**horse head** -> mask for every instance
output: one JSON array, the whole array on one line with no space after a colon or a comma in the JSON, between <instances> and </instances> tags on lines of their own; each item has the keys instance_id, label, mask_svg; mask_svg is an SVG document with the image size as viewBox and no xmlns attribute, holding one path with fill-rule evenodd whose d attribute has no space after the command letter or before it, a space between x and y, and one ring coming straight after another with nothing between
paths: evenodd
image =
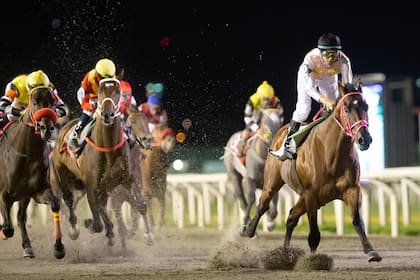
<instances>
[{"instance_id":1,"label":"horse head","mask_svg":"<svg viewBox=\"0 0 420 280\"><path fill-rule=\"evenodd\" d=\"M362 85L359 81L356 85L352 84L348 84L344 85L339 83L340 98L334 111L334 115L335 119L347 136L351 137L352 142L356 142L361 151L367 150L372 142L372 138L368 129L368 105L365 100L362 93Z\"/></svg>"},{"instance_id":2,"label":"horse head","mask_svg":"<svg viewBox=\"0 0 420 280\"><path fill-rule=\"evenodd\" d=\"M50 87L42 86L33 88L30 92L30 100L28 106L26 115L29 117L25 122L30 120L29 124L35 128L35 133L40 135L41 139L48 141L49 140L53 140L53 132L58 119L55 109L55 99L53 91Z\"/></svg>"},{"instance_id":3,"label":"horse head","mask_svg":"<svg viewBox=\"0 0 420 280\"><path fill-rule=\"evenodd\" d=\"M283 125L284 121L283 110L281 109L274 108L270 108L268 109L263 109L261 112L262 116L260 125L259 132L258 132L263 140L267 143L271 143L272 139L275 134Z\"/></svg>"},{"instance_id":4,"label":"horse head","mask_svg":"<svg viewBox=\"0 0 420 280\"><path fill-rule=\"evenodd\" d=\"M127 110L128 117L127 115L126 123L132 130L132 134L135 139L132 139L136 142L144 149L151 149L152 140L152 136L149 129L147 116L143 112L130 107L128 107Z\"/></svg>"},{"instance_id":5,"label":"horse head","mask_svg":"<svg viewBox=\"0 0 420 280\"><path fill-rule=\"evenodd\" d=\"M175 133L173 129L168 127L156 127L153 131L152 133L154 141L155 141L157 146L159 146L164 153L168 153L173 150L176 144L176 142Z\"/></svg>"},{"instance_id":6,"label":"horse head","mask_svg":"<svg viewBox=\"0 0 420 280\"><path fill-rule=\"evenodd\" d=\"M107 126L111 126L114 122L116 117L119 117L120 113L121 93L120 83L118 79L112 78L107 78L100 80L99 84L98 93L98 106L96 112L103 124Z\"/></svg>"}]
</instances>

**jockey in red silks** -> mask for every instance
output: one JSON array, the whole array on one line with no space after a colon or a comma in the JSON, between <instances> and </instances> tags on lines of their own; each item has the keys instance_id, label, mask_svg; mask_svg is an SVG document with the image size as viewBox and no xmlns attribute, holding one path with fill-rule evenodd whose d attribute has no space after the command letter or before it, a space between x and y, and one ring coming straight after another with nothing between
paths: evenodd
<instances>
[{"instance_id":1,"label":"jockey in red silks","mask_svg":"<svg viewBox=\"0 0 420 280\"><path fill-rule=\"evenodd\" d=\"M132 89L131 85L128 81L122 80L120 80L120 85L121 89L122 99L120 106L120 111L123 118L127 108L131 107L137 109L137 103L132 93Z\"/></svg>"},{"instance_id":2,"label":"jockey in red silks","mask_svg":"<svg viewBox=\"0 0 420 280\"><path fill-rule=\"evenodd\" d=\"M156 94L153 94L149 95L146 102L139 104L138 109L144 112L149 122L149 129L151 133L155 127L158 126L167 127L168 123L168 119L167 112L163 107L162 101L160 96Z\"/></svg>"},{"instance_id":3,"label":"jockey in red silks","mask_svg":"<svg viewBox=\"0 0 420 280\"><path fill-rule=\"evenodd\" d=\"M98 95L99 81L105 78L115 78L116 68L114 62L109 59L104 58L99 60L96 64L94 69L91 70L86 73L81 83L81 85L77 93L77 97L82 109L82 113L79 121L74 128L70 135L69 144L73 146L75 149L79 148L79 144L78 139L82 130L91 120L95 110L97 106Z\"/></svg>"}]
</instances>

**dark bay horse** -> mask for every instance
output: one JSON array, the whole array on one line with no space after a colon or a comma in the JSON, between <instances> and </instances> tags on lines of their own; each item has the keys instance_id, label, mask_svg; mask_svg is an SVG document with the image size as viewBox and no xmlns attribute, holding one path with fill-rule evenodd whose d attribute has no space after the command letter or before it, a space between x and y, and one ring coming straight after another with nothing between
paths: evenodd
<instances>
[{"instance_id":1,"label":"dark bay horse","mask_svg":"<svg viewBox=\"0 0 420 280\"><path fill-rule=\"evenodd\" d=\"M243 212L243 224L249 223L250 217L250 213L255 203L255 192L257 188L261 190L263 183L263 173L266 157L267 159L268 149L275 134L283 125L284 121L283 112L283 108L279 109L265 109L261 111L262 115L260 127L256 132L248 141L246 149L245 161L243 165L232 148L239 139L241 131L235 132L229 139L226 145L223 159L227 172L228 180L233 186L235 195L239 201L240 207ZM268 229L270 230L274 229L274 220L278 213L277 207L278 197L277 192L273 197L268 217L269 224Z\"/></svg>"},{"instance_id":2,"label":"dark bay horse","mask_svg":"<svg viewBox=\"0 0 420 280\"><path fill-rule=\"evenodd\" d=\"M320 234L317 222L317 210L334 199L341 199L349 208L353 221L353 225L361 241L364 253L368 254L368 261L381 261L381 257L373 248L368 240L360 211L361 203L360 166L356 144L361 151L368 149L372 141L368 128L368 106L363 97L361 84L355 85L350 84L346 85L339 84L341 97L338 101L334 110L328 117L312 129L305 140L297 150L297 159L282 161L275 157L269 156L266 161L264 172L264 182L263 191L257 209L256 214L249 224L245 224L241 229L241 236L253 237L260 218L267 210L271 200L284 184L288 184L299 196L297 203L290 211L286 224L286 233L283 247L289 247L293 231L301 216L307 212L310 230L308 237L308 243L312 253L316 253L320 240ZM279 149L287 133L287 125L275 135L270 149Z\"/></svg>"},{"instance_id":3,"label":"dark bay horse","mask_svg":"<svg viewBox=\"0 0 420 280\"><path fill-rule=\"evenodd\" d=\"M0 236L4 239L11 238L14 234L14 229L10 215L10 210L15 200L19 203L17 219L21 234L24 257L35 257L26 227L28 205L32 197L38 203L49 204L51 208L54 222L54 254L57 259L65 257L65 250L61 240L60 213L60 201L52 192L48 174L49 166L48 162L49 150L47 142L51 141L57 119L55 108L55 99L52 89L47 87L36 87L30 91L30 99L27 107L19 121L9 122L1 132L0 141L0 183L0 210L4 222L0 227Z\"/></svg>"},{"instance_id":4,"label":"dark bay horse","mask_svg":"<svg viewBox=\"0 0 420 280\"><path fill-rule=\"evenodd\" d=\"M90 134L86 139L87 144L77 161L68 150L66 142L69 132L77 121L77 119L68 123L61 129L54 149L51 156L51 161L54 169L51 173L51 183L56 194L62 198L68 207L70 227L69 232L70 238L77 239L79 235L75 210L78 201L86 194L88 203L93 217L84 221L85 226L93 233L101 233L105 225L105 235L108 239L108 245L114 245L114 237L113 224L108 214L107 206L109 194L120 184L131 190L136 200L138 210L145 215L146 205L140 194L140 181L138 173L131 173L130 147L125 138L120 113L121 92L119 80L110 78L100 80L98 91L98 101Z\"/></svg>"}]
</instances>

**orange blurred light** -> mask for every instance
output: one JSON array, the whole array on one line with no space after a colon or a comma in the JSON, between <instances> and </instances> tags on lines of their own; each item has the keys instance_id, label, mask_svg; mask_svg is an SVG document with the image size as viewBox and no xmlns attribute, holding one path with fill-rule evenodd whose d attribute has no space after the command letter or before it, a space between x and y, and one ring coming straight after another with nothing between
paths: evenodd
<instances>
[{"instance_id":1,"label":"orange blurred light","mask_svg":"<svg viewBox=\"0 0 420 280\"><path fill-rule=\"evenodd\" d=\"M183 132L179 132L176 134L176 138L177 142L180 142L181 143L185 141L186 137L184 133Z\"/></svg>"}]
</instances>

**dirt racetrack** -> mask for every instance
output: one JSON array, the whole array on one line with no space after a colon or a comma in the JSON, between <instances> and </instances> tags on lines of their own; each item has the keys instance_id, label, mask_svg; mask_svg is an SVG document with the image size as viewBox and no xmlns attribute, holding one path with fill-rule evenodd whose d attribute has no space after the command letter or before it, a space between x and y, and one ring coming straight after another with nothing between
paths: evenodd
<instances>
[{"instance_id":1,"label":"dirt racetrack","mask_svg":"<svg viewBox=\"0 0 420 280\"><path fill-rule=\"evenodd\" d=\"M156 279L262 279L266 280L275 279L337 279L420 279L420 237L408 237L392 238L388 236L369 236L371 242L384 259L379 263L368 263L367 258L363 253L360 242L357 236L338 237L330 233L321 233L321 241L318 253L327 255L333 259L333 268L329 271L301 272L297 271L267 270L261 265L254 268L226 268L214 269L211 264L216 253L228 243L233 243L253 251L258 255L262 255L282 245L284 233L279 231L268 233L258 233L258 238L252 239L239 237L237 228L220 231L213 229L164 229L155 233L155 243L152 247L143 243L141 232L128 241L128 249L124 251L116 238L115 247L109 248L104 245L104 234L91 234L82 228L79 239L75 241L68 239L66 226L63 226L66 255L64 259L56 260L53 256L52 230L49 226L33 225L28 229L36 256L35 259L23 259L19 229L16 228L14 237L8 240L0 240L0 280L19 279L29 280L34 279L53 280L82 279L147 279L151 280ZM297 232L293 237L291 246L305 249L305 255L310 255L306 240L306 235ZM234 255L233 251L228 253Z\"/></svg>"}]
</instances>

